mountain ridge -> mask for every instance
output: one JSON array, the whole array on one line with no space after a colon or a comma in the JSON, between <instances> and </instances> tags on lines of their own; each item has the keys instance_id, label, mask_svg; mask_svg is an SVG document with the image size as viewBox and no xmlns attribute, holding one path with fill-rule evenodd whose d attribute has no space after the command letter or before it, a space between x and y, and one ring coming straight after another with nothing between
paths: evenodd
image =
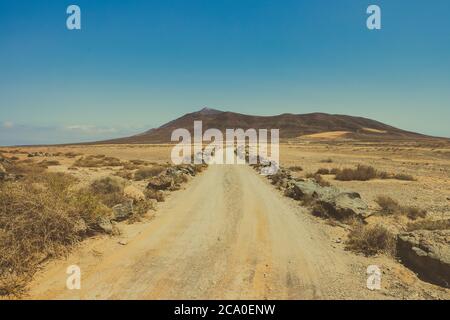
<instances>
[{"instance_id":1,"label":"mountain ridge","mask_svg":"<svg viewBox=\"0 0 450 320\"><path fill-rule=\"evenodd\" d=\"M202 120L203 132L208 129L215 128L223 132L227 129L280 129L280 139L313 138L325 133L341 133L341 138L366 140L381 139L418 139L435 138L426 135L400 129L369 118L337 114L331 114L320 112L301 114L284 113L272 116L266 116L250 115L227 111L223 111L206 107L198 111L191 112L157 127L133 136L96 142L100 144L134 144L171 143L171 133L176 129L185 128L193 135L193 121Z\"/></svg>"}]
</instances>

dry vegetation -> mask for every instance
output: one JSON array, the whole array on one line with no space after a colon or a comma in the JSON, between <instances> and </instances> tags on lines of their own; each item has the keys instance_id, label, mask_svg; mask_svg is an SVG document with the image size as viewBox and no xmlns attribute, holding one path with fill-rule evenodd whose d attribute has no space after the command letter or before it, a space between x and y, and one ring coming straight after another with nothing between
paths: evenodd
<instances>
[{"instance_id":1,"label":"dry vegetation","mask_svg":"<svg viewBox=\"0 0 450 320\"><path fill-rule=\"evenodd\" d=\"M450 230L450 219L434 220L428 219L423 220L411 222L407 224L407 230L409 231L422 230Z\"/></svg>"},{"instance_id":2,"label":"dry vegetation","mask_svg":"<svg viewBox=\"0 0 450 320\"><path fill-rule=\"evenodd\" d=\"M413 176L405 174L390 174L384 171L378 170L371 166L359 165L355 168L334 169L331 173L331 171L327 169L323 169L325 173L323 174L335 174L335 179L342 181L366 181L374 179L393 179L407 181L414 181L416 180Z\"/></svg>"},{"instance_id":3,"label":"dry vegetation","mask_svg":"<svg viewBox=\"0 0 450 320\"><path fill-rule=\"evenodd\" d=\"M380 213L388 215L396 214L399 215L404 215L413 220L420 218L425 218L427 214L425 210L409 206L403 206L393 199L389 197L385 196L380 196L376 199L376 203L381 207Z\"/></svg>"},{"instance_id":4,"label":"dry vegetation","mask_svg":"<svg viewBox=\"0 0 450 320\"><path fill-rule=\"evenodd\" d=\"M125 195L124 188L135 177L138 181L160 174L167 166L153 165L149 162L141 160L122 161L117 158L103 155L91 155L79 157L79 152L60 152L52 154L36 152L24 157L14 159L0 155L1 168L7 172L9 180L0 180L0 296L20 296L40 264L45 260L67 254L75 244L95 234L117 232L117 228L110 222L114 220L114 207L132 201L132 213L127 218L128 223L138 221L154 208L154 201L164 201L164 192L147 189L141 199L132 199ZM105 172L106 168L122 166L122 170L110 171L110 175L92 180L89 184L81 184L76 175L79 170L90 170L90 174L95 175L97 171ZM61 165L61 161L50 157L58 157L64 161L67 172L73 172L75 175L61 172L49 172L47 168ZM183 183L187 181L187 177L180 177L176 183ZM105 229L102 223L107 223L112 230ZM72 159L72 165L67 165L67 159ZM122 176L122 178L112 176L113 174Z\"/></svg>"},{"instance_id":5,"label":"dry vegetation","mask_svg":"<svg viewBox=\"0 0 450 320\"><path fill-rule=\"evenodd\" d=\"M166 169L166 167L157 165L157 166L148 167L144 167L137 170L134 174L134 178L137 182L138 181L144 180L158 175Z\"/></svg>"},{"instance_id":6,"label":"dry vegetation","mask_svg":"<svg viewBox=\"0 0 450 320\"><path fill-rule=\"evenodd\" d=\"M90 156L82 157L76 160L73 165L75 167L87 167L91 168L106 167L113 167L122 166L123 164L119 159L112 157L108 157L104 155L92 155Z\"/></svg>"},{"instance_id":7,"label":"dry vegetation","mask_svg":"<svg viewBox=\"0 0 450 320\"><path fill-rule=\"evenodd\" d=\"M36 270L37 266L44 260L51 257L59 256L67 252L71 246L79 241L84 237L99 230L95 227L98 216L110 215L110 209L103 205L97 197L85 191L75 191L71 188L75 182L74 178L66 174L42 172L38 174L26 177L22 180L13 182L5 182L0 184L0 294L17 295L24 291L24 286Z\"/></svg>"},{"instance_id":8,"label":"dry vegetation","mask_svg":"<svg viewBox=\"0 0 450 320\"><path fill-rule=\"evenodd\" d=\"M355 227L352 230L348 235L348 239L346 243L348 249L369 256L381 253L385 253L395 255L395 236L390 232L382 225L368 225L360 224Z\"/></svg>"}]
</instances>

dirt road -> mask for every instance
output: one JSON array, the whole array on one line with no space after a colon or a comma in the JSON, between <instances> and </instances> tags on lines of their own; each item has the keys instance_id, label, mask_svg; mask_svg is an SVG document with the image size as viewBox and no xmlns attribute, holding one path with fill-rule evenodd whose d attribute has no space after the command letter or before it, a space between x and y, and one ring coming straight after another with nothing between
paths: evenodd
<instances>
[{"instance_id":1,"label":"dirt road","mask_svg":"<svg viewBox=\"0 0 450 320\"><path fill-rule=\"evenodd\" d=\"M319 223L296 203L284 198L267 181L248 166L223 166L212 166L188 185L186 189L177 192L161 207L153 220L134 226L126 226L124 233L126 243L119 244L116 238L97 239L86 243L65 260L52 263L37 276L30 289L30 298L59 299L292 299L345 298L378 298L377 294L366 289L365 269L356 268L352 256L340 248L334 248L324 225ZM80 265L81 271L81 290L66 290L66 267L72 264Z\"/></svg>"}]
</instances>

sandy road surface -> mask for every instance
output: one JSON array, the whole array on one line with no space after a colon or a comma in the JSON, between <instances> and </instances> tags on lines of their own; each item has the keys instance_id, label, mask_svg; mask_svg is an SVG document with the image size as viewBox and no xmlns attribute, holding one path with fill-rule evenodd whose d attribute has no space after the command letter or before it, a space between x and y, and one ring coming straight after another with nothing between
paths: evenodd
<instances>
[{"instance_id":1,"label":"sandy road surface","mask_svg":"<svg viewBox=\"0 0 450 320\"><path fill-rule=\"evenodd\" d=\"M30 289L30 298L59 299L290 299L339 298L377 298L377 293L369 292L365 287L365 274L356 272L352 265L351 256L339 248L333 248L323 225L319 224L301 208L279 194L268 182L249 167L233 165L229 166L210 166L208 170L193 180L185 190L178 191L159 209L156 217L151 221L130 229L126 245L119 245L116 239L111 238L96 240L86 243L83 250L77 250L65 260L53 263L37 276ZM81 266L82 275L81 290L66 290L65 285L67 276L65 270L70 263Z\"/></svg>"}]
</instances>

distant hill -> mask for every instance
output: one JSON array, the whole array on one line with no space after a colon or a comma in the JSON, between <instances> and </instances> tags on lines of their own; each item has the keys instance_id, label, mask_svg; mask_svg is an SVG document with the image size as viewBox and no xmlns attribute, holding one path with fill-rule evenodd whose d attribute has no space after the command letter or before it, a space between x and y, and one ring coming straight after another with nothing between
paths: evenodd
<instances>
[{"instance_id":1,"label":"distant hill","mask_svg":"<svg viewBox=\"0 0 450 320\"><path fill-rule=\"evenodd\" d=\"M273 116L255 116L204 108L199 111L186 114L159 127L134 136L98 142L102 144L135 144L158 143L169 143L173 130L180 128L188 129L193 135L193 126L194 120L203 120L203 132L210 128L216 128L220 130L241 128L245 130L250 128L259 129L280 129L280 139L291 139L295 138L306 139L359 139L363 140L382 139L422 139L432 137L399 129L367 118L344 115L335 115L323 113L297 114L284 114Z\"/></svg>"}]
</instances>

